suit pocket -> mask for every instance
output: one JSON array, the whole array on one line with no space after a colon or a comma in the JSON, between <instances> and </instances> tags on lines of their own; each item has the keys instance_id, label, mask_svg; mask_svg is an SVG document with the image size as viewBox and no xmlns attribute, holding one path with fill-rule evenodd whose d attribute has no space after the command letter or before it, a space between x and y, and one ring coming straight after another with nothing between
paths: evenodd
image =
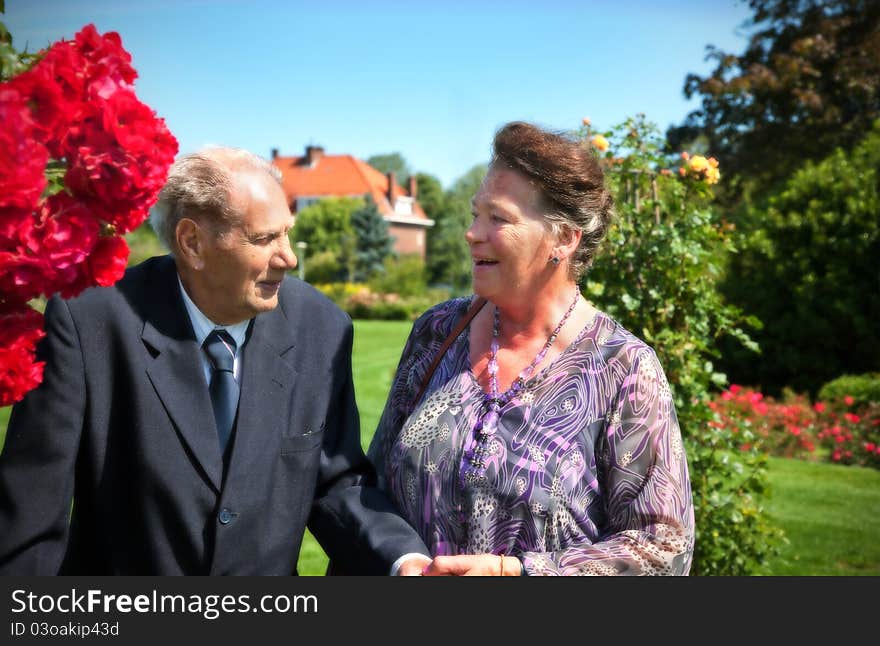
<instances>
[{"instance_id":1,"label":"suit pocket","mask_svg":"<svg viewBox=\"0 0 880 646\"><path fill-rule=\"evenodd\" d=\"M281 438L281 454L285 455L314 450L320 446L323 438L323 426L319 430L302 435L288 436Z\"/></svg>"}]
</instances>

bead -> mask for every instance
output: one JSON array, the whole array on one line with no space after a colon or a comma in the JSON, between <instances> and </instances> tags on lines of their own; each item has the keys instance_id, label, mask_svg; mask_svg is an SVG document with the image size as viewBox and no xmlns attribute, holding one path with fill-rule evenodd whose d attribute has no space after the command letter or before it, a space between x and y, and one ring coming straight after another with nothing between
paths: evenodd
<instances>
[{"instance_id":1,"label":"bead","mask_svg":"<svg viewBox=\"0 0 880 646\"><path fill-rule=\"evenodd\" d=\"M508 390L504 393L499 394L497 382L498 364L497 357L499 348L500 320L499 311L496 305L494 310L492 339L490 343L490 355L486 370L489 374L490 392L484 401L487 411L475 425L474 430L480 437L487 438L495 433L500 416L501 407L511 400L524 386L526 381L533 371L544 359L549 349L557 338L567 320L575 309L580 298L580 292L576 289L574 299L554 330L550 335L542 348L531 362L513 382Z\"/></svg>"}]
</instances>

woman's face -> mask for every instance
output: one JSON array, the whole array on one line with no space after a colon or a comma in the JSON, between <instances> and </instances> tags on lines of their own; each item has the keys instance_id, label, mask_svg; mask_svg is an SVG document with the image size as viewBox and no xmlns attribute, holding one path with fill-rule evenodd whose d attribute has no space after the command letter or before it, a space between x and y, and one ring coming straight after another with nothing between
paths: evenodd
<instances>
[{"instance_id":1,"label":"woman's face","mask_svg":"<svg viewBox=\"0 0 880 646\"><path fill-rule=\"evenodd\" d=\"M465 236L470 248L473 264L472 271L474 292L497 303L531 298L543 285L552 271L548 262L552 256L553 240L543 215L538 209L538 194L525 177L516 171L499 166L492 166L472 201L473 221Z\"/></svg>"}]
</instances>

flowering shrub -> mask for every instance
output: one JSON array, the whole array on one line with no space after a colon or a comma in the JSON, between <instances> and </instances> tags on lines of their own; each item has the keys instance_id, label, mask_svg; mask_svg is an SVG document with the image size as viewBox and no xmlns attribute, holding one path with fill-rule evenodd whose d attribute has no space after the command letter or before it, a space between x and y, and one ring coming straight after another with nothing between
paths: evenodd
<instances>
[{"instance_id":1,"label":"flowering shrub","mask_svg":"<svg viewBox=\"0 0 880 646\"><path fill-rule=\"evenodd\" d=\"M395 293L384 293L373 291L368 285L359 283L327 283L312 285L323 293L354 319L395 320L414 320L430 307L449 298L449 292L441 289L429 289L418 295L405 296Z\"/></svg>"},{"instance_id":2,"label":"flowering shrub","mask_svg":"<svg viewBox=\"0 0 880 646\"><path fill-rule=\"evenodd\" d=\"M788 394L783 402L778 402L752 389L732 385L708 404L715 415L709 426L737 438L740 450L747 451L754 448L772 455L813 459L822 458L834 463L880 468L880 402L861 404L849 395L830 401L818 401L811 405L805 396Z\"/></svg>"},{"instance_id":3,"label":"flowering shrub","mask_svg":"<svg viewBox=\"0 0 880 646\"><path fill-rule=\"evenodd\" d=\"M832 463L880 468L880 403L874 402L860 405L849 395L839 400L834 400L829 404L818 402L815 406L817 417L818 439L828 450L828 458Z\"/></svg>"},{"instance_id":4,"label":"flowering shrub","mask_svg":"<svg viewBox=\"0 0 880 646\"><path fill-rule=\"evenodd\" d=\"M686 448L690 472L696 525L696 538L692 575L739 575L757 572L780 545L781 532L772 526L762 501L767 489L767 456L756 449L738 451L742 437L720 432L709 425L716 417L708 405L713 387L724 385L727 378L713 367L719 337L730 335L745 344L754 345L741 326L752 321L723 301L718 287L726 258L733 251L728 229L711 208L713 186L702 175L673 172L678 159L666 153L667 145L641 114L601 134L610 143L606 152L591 146L602 164L615 199L617 217L585 281L584 293L599 307L654 347L669 379ZM579 134L587 145L596 137L587 119Z\"/></svg>"},{"instance_id":5,"label":"flowering shrub","mask_svg":"<svg viewBox=\"0 0 880 646\"><path fill-rule=\"evenodd\" d=\"M177 150L177 141L151 109L137 99L132 84L137 75L117 33L100 34L89 24L70 41L61 40L37 56L29 69L23 56L0 77L0 118L5 126L0 131L0 405L12 404L42 380L42 363L35 361L34 346L42 336L42 316L27 304L39 296L57 293L70 298L92 285L111 285L124 273L129 250L122 236L142 223L164 182ZM10 46L6 41L3 54L9 55Z\"/></svg>"},{"instance_id":6,"label":"flowering shrub","mask_svg":"<svg viewBox=\"0 0 880 646\"><path fill-rule=\"evenodd\" d=\"M687 163L679 168L679 175L683 177L691 177L699 181L705 181L707 185L717 184L720 179L719 162L713 157L705 157L701 155L690 156L688 152L681 152L681 159Z\"/></svg>"},{"instance_id":7,"label":"flowering shrub","mask_svg":"<svg viewBox=\"0 0 880 646\"><path fill-rule=\"evenodd\" d=\"M753 446L767 453L778 456L806 458L812 456L816 449L815 414L805 396L790 395L781 403L753 389L734 384L715 399L708 403L715 415L709 426L736 436L741 450L750 450Z\"/></svg>"}]
</instances>

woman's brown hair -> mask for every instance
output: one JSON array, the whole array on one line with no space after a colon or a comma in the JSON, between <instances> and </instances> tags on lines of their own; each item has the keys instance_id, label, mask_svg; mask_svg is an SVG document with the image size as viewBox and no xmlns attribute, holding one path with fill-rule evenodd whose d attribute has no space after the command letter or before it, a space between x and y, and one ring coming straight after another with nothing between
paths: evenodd
<instances>
[{"instance_id":1,"label":"woman's brown hair","mask_svg":"<svg viewBox=\"0 0 880 646\"><path fill-rule=\"evenodd\" d=\"M511 122L501 128L494 137L492 165L501 164L524 175L538 192L541 210L557 234L560 226L580 230L582 234L581 241L570 263L570 276L577 281L593 263L596 250L606 234L613 216L613 199L604 184L604 174L588 143L578 141L563 134L551 132L525 122Z\"/></svg>"}]
</instances>

